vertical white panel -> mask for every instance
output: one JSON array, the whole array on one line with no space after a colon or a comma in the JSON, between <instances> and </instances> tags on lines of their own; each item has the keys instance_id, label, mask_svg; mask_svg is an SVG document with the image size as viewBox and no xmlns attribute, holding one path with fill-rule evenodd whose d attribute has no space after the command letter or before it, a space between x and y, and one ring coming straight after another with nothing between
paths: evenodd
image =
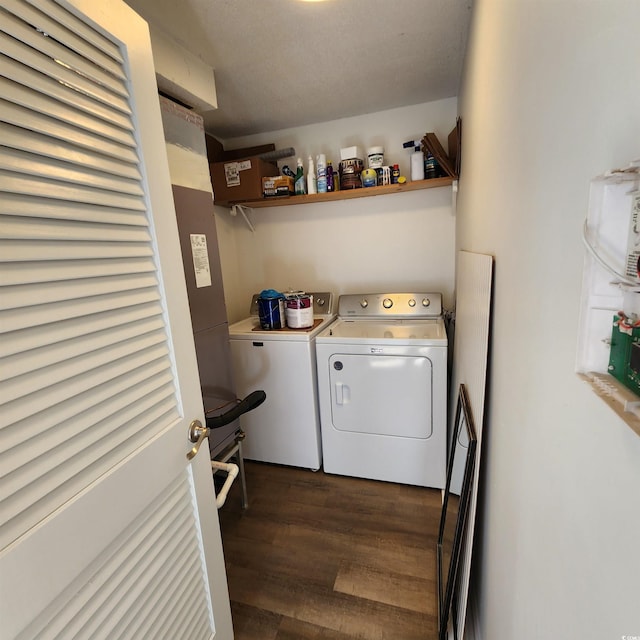
<instances>
[{"instance_id":1,"label":"vertical white panel","mask_svg":"<svg viewBox=\"0 0 640 640\"><path fill-rule=\"evenodd\" d=\"M475 423L477 439L476 460L467 523L467 530L460 559L457 596L458 630L464 629L465 623L475 521L481 455L490 325L492 275L493 269L493 256L461 251L458 254L456 277L456 312L452 383L452 402L457 402L457 389L461 383L466 385L471 410ZM458 477L452 477L452 483L459 482L462 469L455 469ZM455 404L449 415L455 417Z\"/></svg>"}]
</instances>

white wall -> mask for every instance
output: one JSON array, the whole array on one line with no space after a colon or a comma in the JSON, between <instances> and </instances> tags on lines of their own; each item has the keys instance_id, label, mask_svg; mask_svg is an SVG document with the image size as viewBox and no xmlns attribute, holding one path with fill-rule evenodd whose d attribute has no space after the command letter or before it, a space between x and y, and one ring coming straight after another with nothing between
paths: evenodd
<instances>
[{"instance_id":1,"label":"white wall","mask_svg":"<svg viewBox=\"0 0 640 640\"><path fill-rule=\"evenodd\" d=\"M332 291L336 294L383 290L430 290L443 292L447 307L453 304L455 248L455 218L452 205L452 189L448 187L344 201L259 209L250 214L256 233L250 231L240 216L231 219L228 208L216 207L226 299L230 322L246 317L251 294L266 288ZM323 153L338 166L340 147L359 145L365 153L368 146L380 145L385 148L385 163L399 163L403 175L410 175L409 151L401 148L404 141L421 138L428 131L435 131L445 148L448 134L455 125L457 99L440 101L324 123L224 141L225 150L273 142L278 150L292 146L305 163L307 156ZM280 161L295 170L296 157Z\"/></svg>"},{"instance_id":2,"label":"white wall","mask_svg":"<svg viewBox=\"0 0 640 640\"><path fill-rule=\"evenodd\" d=\"M640 439L574 374L583 259L581 228L587 208L590 179L608 169L623 166L640 155L640 88L638 82L640 4L635 0L560 0L552 3L527 0L476 0L461 100L463 153L457 221L458 248L495 254L494 312L487 420L485 424L483 487L475 570L480 629L484 640L536 640L554 638L589 640L618 639L625 635L640 635Z\"/></svg>"}]
</instances>

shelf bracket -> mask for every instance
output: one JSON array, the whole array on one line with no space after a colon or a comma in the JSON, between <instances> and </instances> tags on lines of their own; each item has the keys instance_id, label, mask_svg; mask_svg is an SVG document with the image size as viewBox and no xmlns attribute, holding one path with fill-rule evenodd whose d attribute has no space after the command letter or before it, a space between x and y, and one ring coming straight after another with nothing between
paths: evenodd
<instances>
[{"instance_id":1,"label":"shelf bracket","mask_svg":"<svg viewBox=\"0 0 640 640\"><path fill-rule=\"evenodd\" d=\"M249 219L247 212L251 208L241 204L233 204L230 210L230 214L235 217L239 211L240 212L251 232L255 232L255 228Z\"/></svg>"}]
</instances>

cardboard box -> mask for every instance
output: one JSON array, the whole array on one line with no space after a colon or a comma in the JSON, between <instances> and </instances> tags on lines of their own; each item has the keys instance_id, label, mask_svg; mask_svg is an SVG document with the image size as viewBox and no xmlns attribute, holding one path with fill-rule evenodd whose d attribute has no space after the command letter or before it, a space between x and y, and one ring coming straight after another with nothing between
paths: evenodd
<instances>
[{"instance_id":1,"label":"cardboard box","mask_svg":"<svg viewBox=\"0 0 640 640\"><path fill-rule=\"evenodd\" d=\"M236 202L241 202L259 199L263 198L262 183L262 178L266 176L276 176L280 174L277 164L265 162L258 157L252 157L244 160L225 162L210 163L210 170L214 194L214 203L220 205L226 205Z\"/></svg>"},{"instance_id":2,"label":"cardboard box","mask_svg":"<svg viewBox=\"0 0 640 640\"><path fill-rule=\"evenodd\" d=\"M282 176L268 177L262 177L263 197L288 196L294 194L294 181L290 176L280 175Z\"/></svg>"}]
</instances>

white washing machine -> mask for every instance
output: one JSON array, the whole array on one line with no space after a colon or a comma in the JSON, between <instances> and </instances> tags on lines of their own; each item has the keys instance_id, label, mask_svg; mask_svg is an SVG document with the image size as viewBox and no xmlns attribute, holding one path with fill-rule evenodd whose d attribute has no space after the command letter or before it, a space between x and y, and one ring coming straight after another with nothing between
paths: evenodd
<instances>
[{"instance_id":1,"label":"white washing machine","mask_svg":"<svg viewBox=\"0 0 640 640\"><path fill-rule=\"evenodd\" d=\"M338 319L317 336L316 345L323 456L324 472L437 488L445 487L447 438L447 337L442 314L442 297L439 293L342 295L339 299Z\"/></svg>"},{"instance_id":2,"label":"white washing machine","mask_svg":"<svg viewBox=\"0 0 640 640\"><path fill-rule=\"evenodd\" d=\"M261 329L257 313L257 294L252 299L251 316L229 327L232 368L237 394L242 398L253 390L260 389L266 391L266 399L262 406L240 417L240 424L246 435L243 445L243 456L247 459L319 470L322 462L320 430L317 396L317 377L315 343L316 336L335 319L332 293L313 293L314 323L312 328L265 330Z\"/></svg>"}]
</instances>

